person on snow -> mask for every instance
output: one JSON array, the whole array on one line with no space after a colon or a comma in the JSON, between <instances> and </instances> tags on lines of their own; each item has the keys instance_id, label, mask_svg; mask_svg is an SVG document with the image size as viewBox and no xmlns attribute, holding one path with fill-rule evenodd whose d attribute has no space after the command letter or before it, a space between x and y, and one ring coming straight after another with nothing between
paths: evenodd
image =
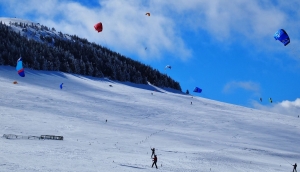
<instances>
[{"instance_id":1,"label":"person on snow","mask_svg":"<svg viewBox=\"0 0 300 172\"><path fill-rule=\"evenodd\" d=\"M152 159L153 155L155 155L155 148L151 148L152 153L151 157Z\"/></svg>"},{"instance_id":2,"label":"person on snow","mask_svg":"<svg viewBox=\"0 0 300 172\"><path fill-rule=\"evenodd\" d=\"M297 164L295 163L296 164L292 166L294 166L293 171L293 172L297 172L296 167L297 169Z\"/></svg>"},{"instance_id":3,"label":"person on snow","mask_svg":"<svg viewBox=\"0 0 300 172\"><path fill-rule=\"evenodd\" d=\"M158 156L154 155L152 167L153 168L154 164L158 170L158 168L156 162L157 164L157 157Z\"/></svg>"}]
</instances>

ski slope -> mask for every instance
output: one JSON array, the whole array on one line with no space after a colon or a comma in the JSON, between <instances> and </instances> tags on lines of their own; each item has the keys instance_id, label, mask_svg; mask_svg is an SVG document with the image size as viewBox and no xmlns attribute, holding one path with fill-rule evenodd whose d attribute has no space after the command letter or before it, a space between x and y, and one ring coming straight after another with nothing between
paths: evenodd
<instances>
[{"instance_id":1,"label":"ski slope","mask_svg":"<svg viewBox=\"0 0 300 172\"><path fill-rule=\"evenodd\" d=\"M25 78L19 77L14 67L0 66L0 135L11 134L26 136L54 135L63 136L65 140L37 140L0 138L0 171L43 172L97 172L101 171L118 172L152 171L181 172L203 172L207 171L224 172L255 172L260 171L269 172L292 171L292 164L300 160L300 135L299 118L247 108L183 94L175 91L158 88L151 85L140 85L127 82L122 83L103 78L96 78L51 71L37 71L25 69ZM152 168L151 147L155 147L158 158L158 169ZM58 88L63 83L63 89ZM12 84L15 80L19 84Z\"/></svg>"}]
</instances>

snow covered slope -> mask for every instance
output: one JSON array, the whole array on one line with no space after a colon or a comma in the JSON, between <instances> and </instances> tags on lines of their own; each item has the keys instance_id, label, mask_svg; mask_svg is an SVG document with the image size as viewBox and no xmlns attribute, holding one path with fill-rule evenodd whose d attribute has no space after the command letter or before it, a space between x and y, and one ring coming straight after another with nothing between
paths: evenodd
<instances>
[{"instance_id":1,"label":"snow covered slope","mask_svg":"<svg viewBox=\"0 0 300 172\"><path fill-rule=\"evenodd\" d=\"M150 85L140 85L129 83L123 83L102 79L49 71L36 71L25 69L25 78L19 77L14 68L6 66L0 66L0 134L13 134L25 136L55 135L64 136L64 141L50 140L8 139L0 138L0 171L13 171L32 172L39 171L48 172L52 171L59 172L73 171L84 172L108 171L112 172L157 171L186 171L218 171L227 172L262 171L266 172L283 171L291 171L294 163L299 162L300 156L299 151L300 135L299 118L261 111L196 97L176 93L156 88ZM158 158L158 170L151 168L151 152L150 147L155 147ZM63 89L58 88L63 83ZM12 84L15 80L19 84Z\"/></svg>"},{"instance_id":2,"label":"snow covered slope","mask_svg":"<svg viewBox=\"0 0 300 172\"><path fill-rule=\"evenodd\" d=\"M46 42L45 40L47 37L52 38L59 38L65 40L71 40L71 38L68 34L64 34L55 30L55 28L49 28L46 26L41 25L40 23L36 23L31 21L26 20L17 18L12 18L0 17L0 21L8 26L10 26L12 30L13 30L18 33L21 33L21 35L25 36L29 39L32 39L39 42ZM52 43L54 43L54 40L52 40ZM22 25L19 24L22 23Z\"/></svg>"}]
</instances>

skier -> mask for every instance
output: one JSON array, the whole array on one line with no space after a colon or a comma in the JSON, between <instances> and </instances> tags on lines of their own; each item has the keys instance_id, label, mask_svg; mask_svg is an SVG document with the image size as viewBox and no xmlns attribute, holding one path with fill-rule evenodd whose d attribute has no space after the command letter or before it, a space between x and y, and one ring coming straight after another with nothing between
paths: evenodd
<instances>
[{"instance_id":1,"label":"skier","mask_svg":"<svg viewBox=\"0 0 300 172\"><path fill-rule=\"evenodd\" d=\"M151 159L153 156L154 154L155 156L155 148L151 148L152 152Z\"/></svg>"},{"instance_id":2,"label":"skier","mask_svg":"<svg viewBox=\"0 0 300 172\"><path fill-rule=\"evenodd\" d=\"M157 157L158 156L154 155L152 167L152 169L154 164L158 170L158 168L156 162L157 164Z\"/></svg>"},{"instance_id":3,"label":"skier","mask_svg":"<svg viewBox=\"0 0 300 172\"><path fill-rule=\"evenodd\" d=\"M294 166L293 171L293 172L297 172L296 167L297 169L297 164L295 163L296 164L292 166Z\"/></svg>"}]
</instances>

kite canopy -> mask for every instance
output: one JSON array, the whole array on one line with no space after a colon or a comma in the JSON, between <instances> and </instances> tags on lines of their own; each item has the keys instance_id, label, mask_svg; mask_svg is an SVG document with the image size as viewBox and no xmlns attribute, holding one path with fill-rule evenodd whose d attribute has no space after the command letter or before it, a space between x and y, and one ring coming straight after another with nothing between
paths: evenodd
<instances>
[{"instance_id":1,"label":"kite canopy","mask_svg":"<svg viewBox=\"0 0 300 172\"><path fill-rule=\"evenodd\" d=\"M150 13L148 12L144 15L150 16Z\"/></svg>"},{"instance_id":2,"label":"kite canopy","mask_svg":"<svg viewBox=\"0 0 300 172\"><path fill-rule=\"evenodd\" d=\"M194 87L196 88L192 91L194 92L201 93L202 91L202 89L198 87Z\"/></svg>"},{"instance_id":3,"label":"kite canopy","mask_svg":"<svg viewBox=\"0 0 300 172\"><path fill-rule=\"evenodd\" d=\"M281 29L277 31L274 35L275 40L279 40L280 41L284 44L284 46L288 45L290 43L290 39L288 35L284 29Z\"/></svg>"},{"instance_id":4,"label":"kite canopy","mask_svg":"<svg viewBox=\"0 0 300 172\"><path fill-rule=\"evenodd\" d=\"M168 65L164 68L166 69L167 68L171 69L171 67L172 66Z\"/></svg>"},{"instance_id":5,"label":"kite canopy","mask_svg":"<svg viewBox=\"0 0 300 172\"><path fill-rule=\"evenodd\" d=\"M22 57L20 57L17 62L17 64L16 69L18 73L21 77L25 77L25 74L24 69L22 63Z\"/></svg>"},{"instance_id":6,"label":"kite canopy","mask_svg":"<svg viewBox=\"0 0 300 172\"><path fill-rule=\"evenodd\" d=\"M96 31L97 31L99 32L97 33L102 32L103 28L102 23L100 22L96 24L95 23L94 27Z\"/></svg>"}]
</instances>

